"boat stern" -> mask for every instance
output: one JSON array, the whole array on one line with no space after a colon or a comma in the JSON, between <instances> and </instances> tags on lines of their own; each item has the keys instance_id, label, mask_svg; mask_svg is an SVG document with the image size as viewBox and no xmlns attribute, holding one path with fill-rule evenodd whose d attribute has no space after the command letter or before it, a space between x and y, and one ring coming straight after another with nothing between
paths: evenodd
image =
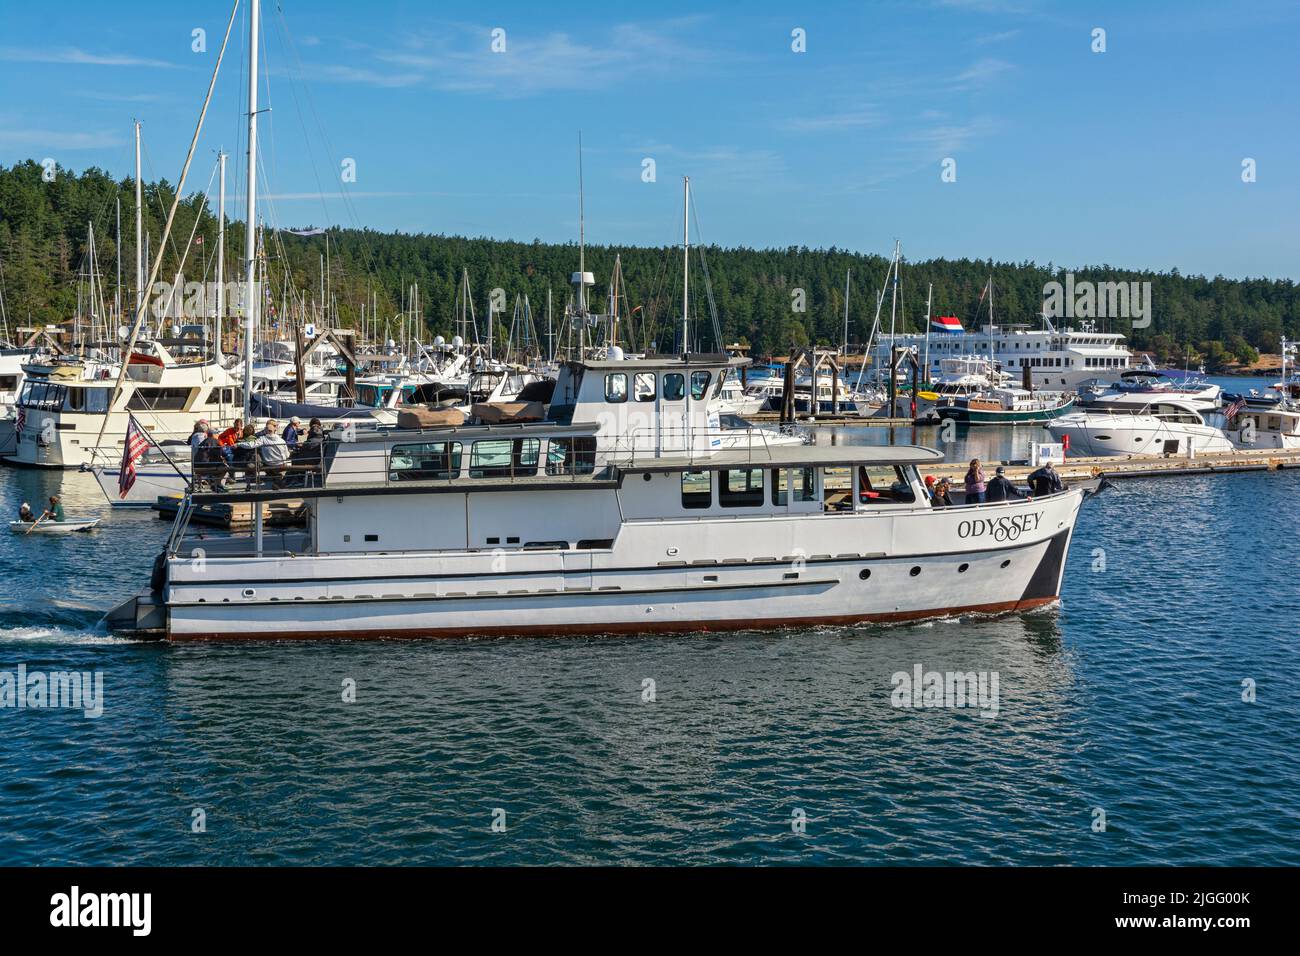
<instances>
[{"instance_id":1,"label":"boat stern","mask_svg":"<svg viewBox=\"0 0 1300 956\"><path fill-rule=\"evenodd\" d=\"M148 640L160 640L166 637L167 609L160 595L152 590L147 590L131 597L114 607L104 618L104 623L112 633Z\"/></svg>"}]
</instances>

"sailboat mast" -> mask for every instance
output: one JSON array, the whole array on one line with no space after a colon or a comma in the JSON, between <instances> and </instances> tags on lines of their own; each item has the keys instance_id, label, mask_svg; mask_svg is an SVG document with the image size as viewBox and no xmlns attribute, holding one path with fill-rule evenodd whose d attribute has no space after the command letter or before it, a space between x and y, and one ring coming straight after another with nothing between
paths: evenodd
<instances>
[{"instance_id":1,"label":"sailboat mast","mask_svg":"<svg viewBox=\"0 0 1300 956\"><path fill-rule=\"evenodd\" d=\"M260 303L256 290L257 277L256 196L257 169L256 162L257 134L260 0L250 0L248 60L249 64L248 91L249 95L246 186L247 192L245 238L245 276L246 280L245 303L243 412L245 422L250 421L254 337Z\"/></svg>"},{"instance_id":2,"label":"sailboat mast","mask_svg":"<svg viewBox=\"0 0 1300 956\"><path fill-rule=\"evenodd\" d=\"M140 313L145 297L143 286L144 282L143 249L142 238L143 234L142 217L142 193L141 148L140 137L141 125L137 119L134 124L135 148L135 219L136 285L136 314Z\"/></svg>"},{"instance_id":3,"label":"sailboat mast","mask_svg":"<svg viewBox=\"0 0 1300 956\"><path fill-rule=\"evenodd\" d=\"M682 343L684 355L690 353L689 338L689 176L684 178L684 234L683 248L684 256L682 329L683 339Z\"/></svg>"},{"instance_id":4,"label":"sailboat mast","mask_svg":"<svg viewBox=\"0 0 1300 956\"><path fill-rule=\"evenodd\" d=\"M851 269L846 269L846 279L844 305L844 325L842 349L842 354L847 355L848 351L849 308L850 283L851 277Z\"/></svg>"},{"instance_id":5,"label":"sailboat mast","mask_svg":"<svg viewBox=\"0 0 1300 956\"><path fill-rule=\"evenodd\" d=\"M116 199L116 277L115 310L119 323L121 322L122 308L121 285L121 207L120 193Z\"/></svg>"},{"instance_id":6,"label":"sailboat mast","mask_svg":"<svg viewBox=\"0 0 1300 956\"><path fill-rule=\"evenodd\" d=\"M214 328L215 336L214 356L220 364L222 341L222 328L225 304L224 269L225 217L226 182L226 162L227 156L222 150L219 154L219 200L218 205L219 219L216 269L215 273L217 286L216 293L216 311Z\"/></svg>"}]
</instances>

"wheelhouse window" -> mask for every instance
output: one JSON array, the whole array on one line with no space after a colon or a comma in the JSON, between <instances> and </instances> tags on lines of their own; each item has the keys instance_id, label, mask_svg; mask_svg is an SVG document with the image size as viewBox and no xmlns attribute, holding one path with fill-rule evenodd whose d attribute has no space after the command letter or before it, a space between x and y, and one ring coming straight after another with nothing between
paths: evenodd
<instances>
[{"instance_id":1,"label":"wheelhouse window","mask_svg":"<svg viewBox=\"0 0 1300 956\"><path fill-rule=\"evenodd\" d=\"M708 471L688 471L682 473L682 507L688 509L697 509L710 508L712 501L711 475Z\"/></svg>"},{"instance_id":2,"label":"wheelhouse window","mask_svg":"<svg viewBox=\"0 0 1300 956\"><path fill-rule=\"evenodd\" d=\"M656 398L656 375L652 372L635 373L633 385L635 400L639 402L653 402Z\"/></svg>"},{"instance_id":3,"label":"wheelhouse window","mask_svg":"<svg viewBox=\"0 0 1300 956\"><path fill-rule=\"evenodd\" d=\"M57 410L62 407L66 396L67 387L38 381L36 382L25 382L18 404L24 407L42 410Z\"/></svg>"},{"instance_id":4,"label":"wheelhouse window","mask_svg":"<svg viewBox=\"0 0 1300 956\"><path fill-rule=\"evenodd\" d=\"M685 395L685 376L680 373L667 373L663 375L662 386L662 398L667 401L681 401Z\"/></svg>"},{"instance_id":5,"label":"wheelhouse window","mask_svg":"<svg viewBox=\"0 0 1300 956\"><path fill-rule=\"evenodd\" d=\"M697 370L691 373L691 396L693 400L701 400L706 396L711 374L711 373L705 370Z\"/></svg>"},{"instance_id":6,"label":"wheelhouse window","mask_svg":"<svg viewBox=\"0 0 1300 956\"><path fill-rule=\"evenodd\" d=\"M860 503L915 502L915 496L907 474L901 466L859 466L858 471L858 494Z\"/></svg>"},{"instance_id":7,"label":"wheelhouse window","mask_svg":"<svg viewBox=\"0 0 1300 956\"><path fill-rule=\"evenodd\" d=\"M391 451L389 466L389 481L414 480L444 480L458 478L461 469L462 447L461 442L430 442L424 443L394 445Z\"/></svg>"},{"instance_id":8,"label":"wheelhouse window","mask_svg":"<svg viewBox=\"0 0 1300 956\"><path fill-rule=\"evenodd\" d=\"M513 439L488 439L474 442L471 451L470 478L520 477L536 475L540 452L540 439L532 438Z\"/></svg>"},{"instance_id":9,"label":"wheelhouse window","mask_svg":"<svg viewBox=\"0 0 1300 956\"><path fill-rule=\"evenodd\" d=\"M719 374L715 386L713 396L715 399L719 397L727 380L730 369L723 369Z\"/></svg>"},{"instance_id":10,"label":"wheelhouse window","mask_svg":"<svg viewBox=\"0 0 1300 956\"><path fill-rule=\"evenodd\" d=\"M719 472L719 504L724 507L749 507L762 506L764 497L763 486L764 470L760 468L723 470Z\"/></svg>"},{"instance_id":11,"label":"wheelhouse window","mask_svg":"<svg viewBox=\"0 0 1300 956\"><path fill-rule=\"evenodd\" d=\"M588 475L594 473L595 465L596 439L592 437L578 437L574 438L554 438L549 440L546 469L547 475Z\"/></svg>"},{"instance_id":12,"label":"wheelhouse window","mask_svg":"<svg viewBox=\"0 0 1300 956\"><path fill-rule=\"evenodd\" d=\"M131 395L127 403L127 409L134 410L178 411L183 410L191 394L191 388L137 387Z\"/></svg>"},{"instance_id":13,"label":"wheelhouse window","mask_svg":"<svg viewBox=\"0 0 1300 956\"><path fill-rule=\"evenodd\" d=\"M775 506L787 506L790 494L793 490L795 502L807 502L816 501L815 469L810 467L795 469L777 469L772 471L772 501Z\"/></svg>"},{"instance_id":14,"label":"wheelhouse window","mask_svg":"<svg viewBox=\"0 0 1300 956\"><path fill-rule=\"evenodd\" d=\"M608 373L605 377L605 398L608 403L622 403L627 401L628 389L627 374L622 372Z\"/></svg>"}]
</instances>

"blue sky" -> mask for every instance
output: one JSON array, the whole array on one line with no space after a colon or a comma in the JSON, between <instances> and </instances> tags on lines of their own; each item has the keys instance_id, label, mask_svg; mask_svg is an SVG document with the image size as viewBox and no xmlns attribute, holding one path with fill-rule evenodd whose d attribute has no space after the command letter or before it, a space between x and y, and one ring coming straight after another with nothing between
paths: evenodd
<instances>
[{"instance_id":1,"label":"blue sky","mask_svg":"<svg viewBox=\"0 0 1300 956\"><path fill-rule=\"evenodd\" d=\"M279 226L326 224L554 241L570 241L577 231L576 137L584 134L587 238L599 244L662 244L680 240L681 175L690 174L704 240L728 245L828 247L887 253L897 237L910 259L941 256L1182 270L1191 273L1300 278L1300 102L1300 5L1293 3L1041 3L1034 0L951 0L830 4L510 3L286 0L264 4L265 82L263 217ZM0 47L0 163L51 157L74 170L96 165L124 177L132 170L131 121L144 122L148 175L176 181L230 7L225 2L66 3L6 5ZM187 188L205 189L218 145L233 153L232 176L241 165L245 29L242 10ZM343 159L356 162L356 183L339 183ZM191 51L193 29L207 30L207 53ZM232 179L228 212L242 216L242 197ZM1244 158L1256 160L1257 182L1241 182ZM956 182L941 182L943 159L956 160ZM791 50L796 27L806 32L806 53ZM641 181L645 158L655 160L656 182ZM505 53L490 49L495 28L505 30ZM1105 53L1091 51L1096 27L1105 29Z\"/></svg>"}]
</instances>

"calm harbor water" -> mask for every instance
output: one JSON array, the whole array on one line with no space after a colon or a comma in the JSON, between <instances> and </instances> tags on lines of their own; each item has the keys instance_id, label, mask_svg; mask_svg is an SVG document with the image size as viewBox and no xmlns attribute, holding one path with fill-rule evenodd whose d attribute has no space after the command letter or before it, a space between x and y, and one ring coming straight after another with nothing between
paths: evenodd
<instances>
[{"instance_id":1,"label":"calm harbor water","mask_svg":"<svg viewBox=\"0 0 1300 956\"><path fill-rule=\"evenodd\" d=\"M69 515L101 514L106 522L89 537L0 539L0 671L99 670L104 676L104 716L88 720L80 711L0 709L0 864L830 863L1300 864L1300 771L1297 767L1300 591L1300 472L1130 481L1086 504L1071 552L1061 608L1020 616L902 626L677 637L169 647L113 639L96 622L111 602L140 586L168 527L150 512L112 514L89 476L0 469L0 508L11 513L60 489ZM891 674L924 670L988 671L999 675L999 712L891 707ZM1002 457L998 449L1038 436L989 432L950 453ZM874 440L880 429L858 429L843 440ZM342 701L343 681L356 681L356 703ZM1243 680L1254 680L1258 699L1243 703ZM1097 808L1106 812L1106 832L1092 830ZM193 833L195 810L203 810L206 831Z\"/></svg>"}]
</instances>

